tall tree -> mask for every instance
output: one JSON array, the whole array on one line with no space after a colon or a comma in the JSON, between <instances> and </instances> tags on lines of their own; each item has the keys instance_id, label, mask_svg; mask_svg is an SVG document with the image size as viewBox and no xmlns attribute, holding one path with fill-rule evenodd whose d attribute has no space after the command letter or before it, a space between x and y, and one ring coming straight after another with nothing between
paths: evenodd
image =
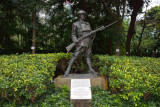
<instances>
[{"instance_id":1,"label":"tall tree","mask_svg":"<svg viewBox=\"0 0 160 107\"><path fill-rule=\"evenodd\" d=\"M120 55L120 40L121 36L119 35L121 35L122 25L124 17L125 10L126 6L126 0L121 0L123 1L119 0L114 1L116 0L111 1L113 0L105 1L107 0L101 0L102 3L106 14L106 18L108 15L111 15L113 19L118 21L117 28L116 27L117 31L117 35L116 46L116 55ZM107 49L109 50L108 53L110 55L112 55L112 37L110 37L108 43L109 48ZM120 14L122 11L122 17ZM114 8L116 10L113 10L113 6Z\"/></svg>"},{"instance_id":2,"label":"tall tree","mask_svg":"<svg viewBox=\"0 0 160 107\"><path fill-rule=\"evenodd\" d=\"M146 12L145 10L145 14L142 26L142 30L140 35L137 49L137 56L141 55L140 54L140 46L143 34L146 27L146 21L145 20L146 16Z\"/></svg>"},{"instance_id":3,"label":"tall tree","mask_svg":"<svg viewBox=\"0 0 160 107\"><path fill-rule=\"evenodd\" d=\"M130 48L131 40L133 36L135 33L135 23L137 15L139 11L142 7L144 2L143 0L129 0L129 4L130 6L133 10L131 16L131 20L128 32L127 36L126 45L126 55L129 56L130 54Z\"/></svg>"},{"instance_id":4,"label":"tall tree","mask_svg":"<svg viewBox=\"0 0 160 107\"><path fill-rule=\"evenodd\" d=\"M16 8L13 2L14 1L8 0L2 0L0 3L0 20L1 18L0 23L0 44L2 47L3 48L7 48L11 47L9 45L13 46L11 44L11 40L10 36L12 35L9 35L15 32L13 31L15 28L17 23L14 22L15 18L16 20L15 14Z\"/></svg>"},{"instance_id":5,"label":"tall tree","mask_svg":"<svg viewBox=\"0 0 160 107\"><path fill-rule=\"evenodd\" d=\"M152 32L152 37L155 38L151 40L154 40L155 44L156 45L153 45L152 51L156 54L158 54L158 51L160 51L160 6L154 6L156 7L152 7L148 12L147 10L146 17L146 31L148 31Z\"/></svg>"},{"instance_id":6,"label":"tall tree","mask_svg":"<svg viewBox=\"0 0 160 107\"><path fill-rule=\"evenodd\" d=\"M36 1L38 0L35 0L35 1L32 14L32 22L33 26L32 30L33 28L32 33L33 31L32 40L32 54L35 54L36 52Z\"/></svg>"}]
</instances>

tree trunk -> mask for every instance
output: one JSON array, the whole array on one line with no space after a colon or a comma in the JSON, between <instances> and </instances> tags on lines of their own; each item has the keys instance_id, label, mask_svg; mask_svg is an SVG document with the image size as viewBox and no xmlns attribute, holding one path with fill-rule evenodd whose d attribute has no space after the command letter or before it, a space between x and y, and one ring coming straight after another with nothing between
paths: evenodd
<instances>
[{"instance_id":1,"label":"tree trunk","mask_svg":"<svg viewBox=\"0 0 160 107\"><path fill-rule=\"evenodd\" d=\"M7 29L7 26L6 25L10 23L11 23L12 19L11 17L10 19L12 8L7 8L6 12L6 16L5 17L2 21L1 26L2 27L0 32L1 34L1 39L0 37L1 40L0 41L3 48L7 48L10 47L10 37L9 33Z\"/></svg>"},{"instance_id":2,"label":"tree trunk","mask_svg":"<svg viewBox=\"0 0 160 107\"><path fill-rule=\"evenodd\" d=\"M0 31L0 43L3 49L4 47L5 49L5 41L4 37L5 39L4 35L3 30L2 28Z\"/></svg>"},{"instance_id":3,"label":"tree trunk","mask_svg":"<svg viewBox=\"0 0 160 107\"><path fill-rule=\"evenodd\" d=\"M122 34L120 34L122 27L122 25L123 19L121 23L120 21L117 25L117 30L118 34L117 32L118 40L116 42L116 55L119 56L120 56L120 52L121 52L120 48L121 40L120 41L121 36L120 35Z\"/></svg>"},{"instance_id":4,"label":"tree trunk","mask_svg":"<svg viewBox=\"0 0 160 107\"><path fill-rule=\"evenodd\" d=\"M116 17L112 14L111 14L111 10L110 12L109 8L107 8L107 5L106 5L104 0L101 0L103 6L106 16L107 17L109 13L110 14L114 17L115 19ZM108 42L108 50L107 54L111 56L112 54L112 37L109 37ZM106 19L105 19L107 26L109 23L107 22L109 22L107 18Z\"/></svg>"},{"instance_id":5,"label":"tree trunk","mask_svg":"<svg viewBox=\"0 0 160 107\"><path fill-rule=\"evenodd\" d=\"M135 28L133 27L135 27L135 23L137 14L138 11L133 10L131 17L131 20L128 32L126 43L126 55L129 56L130 56L130 48L131 40L135 32Z\"/></svg>"},{"instance_id":6,"label":"tree trunk","mask_svg":"<svg viewBox=\"0 0 160 107\"><path fill-rule=\"evenodd\" d=\"M33 26L32 31L33 29L32 42L32 48L31 46L32 50L32 54L35 54L36 52L36 5L33 10L32 16Z\"/></svg>"},{"instance_id":7,"label":"tree trunk","mask_svg":"<svg viewBox=\"0 0 160 107\"><path fill-rule=\"evenodd\" d=\"M120 34L120 30L121 32L123 22L125 10L126 4L126 0L123 0L123 9L121 21L119 24L118 29L118 35L119 37L117 41L116 42L116 55L119 56L120 56L121 52L120 48L121 50L120 45L121 45ZM116 7L117 9L116 8L118 17L117 19L119 19L120 15L119 7L120 5L120 0L119 3L118 2Z\"/></svg>"},{"instance_id":8,"label":"tree trunk","mask_svg":"<svg viewBox=\"0 0 160 107\"><path fill-rule=\"evenodd\" d=\"M101 1L106 13L106 17L109 13L115 20L119 20L121 16L120 15L120 7L121 1L119 0L116 2L115 3L116 10L116 14L111 11L110 7L107 7L110 5L106 5L105 1L103 0L101 0ZM119 37L120 33L120 32L122 28L122 26L124 15L126 4L126 0L123 0L123 8L122 17L119 23L118 22L117 31L118 29L117 33L118 31L117 36L119 36L117 41L116 42L116 55L119 56L120 54L120 41L121 43L120 39L120 35ZM108 43L109 49L108 54L112 54L110 52L112 51L109 51L113 49L110 49L111 47L110 48L111 44L109 45ZM111 4L112 1L110 0L108 4Z\"/></svg>"},{"instance_id":9,"label":"tree trunk","mask_svg":"<svg viewBox=\"0 0 160 107\"><path fill-rule=\"evenodd\" d=\"M146 12L145 13L145 18L144 19L142 31L139 39L137 50L137 56L140 56L140 46L142 38L144 31L145 27L146 23L145 25Z\"/></svg>"},{"instance_id":10,"label":"tree trunk","mask_svg":"<svg viewBox=\"0 0 160 107\"><path fill-rule=\"evenodd\" d=\"M140 56L140 46L142 37L144 32L145 27L145 23L144 21L144 26L143 26L141 34L139 40L137 50L137 56Z\"/></svg>"},{"instance_id":11,"label":"tree trunk","mask_svg":"<svg viewBox=\"0 0 160 107\"><path fill-rule=\"evenodd\" d=\"M116 55L119 56L120 56L120 42L122 41L118 40L116 42Z\"/></svg>"},{"instance_id":12,"label":"tree trunk","mask_svg":"<svg viewBox=\"0 0 160 107\"><path fill-rule=\"evenodd\" d=\"M6 48L6 46L5 37L3 35L1 41L2 48Z\"/></svg>"},{"instance_id":13,"label":"tree trunk","mask_svg":"<svg viewBox=\"0 0 160 107\"><path fill-rule=\"evenodd\" d=\"M137 15L138 12L143 5L144 1L143 3L143 0L131 0L130 3L131 7L133 7L133 11L131 16L131 20L128 32L127 36L126 45L126 55L129 56L130 56L130 48L131 40L133 36L135 33L135 23Z\"/></svg>"},{"instance_id":14,"label":"tree trunk","mask_svg":"<svg viewBox=\"0 0 160 107\"><path fill-rule=\"evenodd\" d=\"M112 37L110 37L108 41L108 55L110 55L111 57L112 53Z\"/></svg>"}]
</instances>

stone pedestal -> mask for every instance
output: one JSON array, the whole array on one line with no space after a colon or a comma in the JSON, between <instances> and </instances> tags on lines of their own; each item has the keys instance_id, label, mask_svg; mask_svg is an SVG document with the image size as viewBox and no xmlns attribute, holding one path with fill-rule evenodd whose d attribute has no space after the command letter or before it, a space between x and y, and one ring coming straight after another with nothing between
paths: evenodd
<instances>
[{"instance_id":1,"label":"stone pedestal","mask_svg":"<svg viewBox=\"0 0 160 107\"><path fill-rule=\"evenodd\" d=\"M55 79L55 86L59 88L63 88L61 87L65 85L70 89L70 99L74 105L74 107L90 107L90 103L92 98L90 95L91 94L91 90L90 88L94 86L98 86L102 88L105 88L105 79L101 77L99 77L96 75L94 75L89 73L87 74L68 74L70 75L64 78L63 75L59 76L56 78ZM78 82L76 84L76 81L80 81ZM88 81L90 82L87 82Z\"/></svg>"},{"instance_id":2,"label":"stone pedestal","mask_svg":"<svg viewBox=\"0 0 160 107\"><path fill-rule=\"evenodd\" d=\"M55 86L59 88L63 88L61 87L65 85L70 89L71 85L71 79L90 79L91 83L91 87L96 86L98 86L102 88L105 88L105 79L101 77L99 77L96 75L91 74L87 73L89 74L68 74L70 75L64 78L63 75L61 75L56 78L55 79Z\"/></svg>"}]
</instances>

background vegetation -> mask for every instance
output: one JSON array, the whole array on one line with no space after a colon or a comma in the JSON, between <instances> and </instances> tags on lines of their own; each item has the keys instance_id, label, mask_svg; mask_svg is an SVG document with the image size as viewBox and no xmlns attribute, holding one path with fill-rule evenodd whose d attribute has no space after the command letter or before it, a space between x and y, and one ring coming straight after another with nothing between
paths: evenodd
<instances>
[{"instance_id":1,"label":"background vegetation","mask_svg":"<svg viewBox=\"0 0 160 107\"><path fill-rule=\"evenodd\" d=\"M76 20L76 12L81 9L85 10L88 14L87 20L91 25L92 29L95 29L103 25L107 25L114 21L118 20L118 23L117 23L103 31L98 32L93 46L93 53L96 54L123 55L154 56L159 56L159 34L160 36L159 29L160 12L159 9L160 7L158 6L146 11L146 15L140 20L135 21L137 15L142 12L142 8L148 6L149 1L147 0L90 0L69 0L70 4L74 2L74 5L70 6L73 8L67 8L68 5L64 4L67 0L5 0L1 0L0 5L0 54L27 53L45 53L66 52L65 47L71 43L72 41L70 36L71 32L71 27L72 23ZM116 51L116 49L120 49L120 52ZM31 50L31 47L35 47L36 48ZM44 17L39 13L43 13Z\"/></svg>"}]
</instances>

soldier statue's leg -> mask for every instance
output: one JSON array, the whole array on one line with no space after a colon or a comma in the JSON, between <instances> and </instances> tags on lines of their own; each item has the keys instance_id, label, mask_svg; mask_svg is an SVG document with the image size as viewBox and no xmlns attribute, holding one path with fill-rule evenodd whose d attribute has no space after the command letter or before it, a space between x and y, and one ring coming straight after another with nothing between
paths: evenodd
<instances>
[{"instance_id":1,"label":"soldier statue's leg","mask_svg":"<svg viewBox=\"0 0 160 107\"><path fill-rule=\"evenodd\" d=\"M77 58L82 52L82 46L77 46L76 50L73 55L73 56L69 62L69 64L66 71L65 72L64 77L68 76L70 72L72 65Z\"/></svg>"},{"instance_id":2,"label":"soldier statue's leg","mask_svg":"<svg viewBox=\"0 0 160 107\"><path fill-rule=\"evenodd\" d=\"M88 47L85 52L86 58L86 62L88 66L88 72L90 73L99 74L96 72L95 71L92 67L91 64L91 57L90 59L91 55L92 51L91 53L91 47Z\"/></svg>"},{"instance_id":3,"label":"soldier statue's leg","mask_svg":"<svg viewBox=\"0 0 160 107\"><path fill-rule=\"evenodd\" d=\"M73 56L69 62L69 64L66 71L65 72L64 77L68 76L70 72L72 65L76 59L77 57L78 56Z\"/></svg>"},{"instance_id":4,"label":"soldier statue's leg","mask_svg":"<svg viewBox=\"0 0 160 107\"><path fill-rule=\"evenodd\" d=\"M90 57L86 57L86 61L88 66L88 72L91 73L98 74L97 71L96 73L94 69L93 69L91 65L91 61Z\"/></svg>"}]
</instances>

